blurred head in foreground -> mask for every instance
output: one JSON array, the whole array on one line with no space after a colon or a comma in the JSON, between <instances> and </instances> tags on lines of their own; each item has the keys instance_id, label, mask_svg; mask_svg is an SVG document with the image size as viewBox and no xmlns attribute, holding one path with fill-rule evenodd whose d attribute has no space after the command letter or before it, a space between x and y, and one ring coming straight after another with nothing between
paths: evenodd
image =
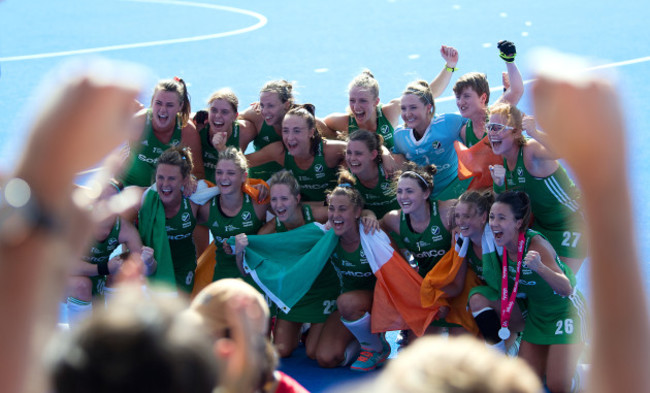
<instances>
[{"instance_id":1,"label":"blurred head in foreground","mask_svg":"<svg viewBox=\"0 0 650 393\"><path fill-rule=\"evenodd\" d=\"M538 378L522 359L507 357L489 348L482 342L468 336L461 337L421 337L399 354L372 383L373 391L377 393L399 392L410 393L537 393L542 392L542 386Z\"/></svg>"},{"instance_id":2,"label":"blurred head in foreground","mask_svg":"<svg viewBox=\"0 0 650 393\"><path fill-rule=\"evenodd\" d=\"M52 344L49 359L53 390L58 393L93 392L97 393L132 392L180 393L211 392L217 384L216 360L212 350L213 346L203 329L195 320L181 312L187 305L180 300L167 297L161 299L145 298L139 288L123 288L106 310L100 310L69 334Z\"/></svg>"}]
</instances>

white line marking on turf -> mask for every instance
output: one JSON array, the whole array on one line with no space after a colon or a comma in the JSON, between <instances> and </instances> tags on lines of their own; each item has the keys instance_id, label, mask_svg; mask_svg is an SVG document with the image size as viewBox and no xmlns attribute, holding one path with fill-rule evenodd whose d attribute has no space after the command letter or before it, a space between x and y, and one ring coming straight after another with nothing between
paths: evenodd
<instances>
[{"instance_id":1,"label":"white line marking on turf","mask_svg":"<svg viewBox=\"0 0 650 393\"><path fill-rule=\"evenodd\" d=\"M584 69L584 71L592 71L601 69L605 69L618 67L636 64L650 61L650 56L644 57L617 62L600 65L591 67ZM434 100L437 102L443 102L455 100L457 98L454 96L448 96L438 99ZM490 89L491 92L502 91L503 89L502 85ZM525 85L531 83L535 81L535 79L530 79L523 82Z\"/></svg>"},{"instance_id":2,"label":"white line marking on turf","mask_svg":"<svg viewBox=\"0 0 650 393\"><path fill-rule=\"evenodd\" d=\"M175 5L205 8L244 14L258 19L257 23L248 27L214 34L174 39L144 42L138 43L108 46L75 50L45 53L29 55L4 57L0 57L0 62L8 62L41 59L102 52L137 48L158 46L214 39L226 37L245 33L256 30L267 24L268 20L264 15L251 11L232 7L210 4L170 0L120 0L125 1L162 4Z\"/></svg>"}]
</instances>

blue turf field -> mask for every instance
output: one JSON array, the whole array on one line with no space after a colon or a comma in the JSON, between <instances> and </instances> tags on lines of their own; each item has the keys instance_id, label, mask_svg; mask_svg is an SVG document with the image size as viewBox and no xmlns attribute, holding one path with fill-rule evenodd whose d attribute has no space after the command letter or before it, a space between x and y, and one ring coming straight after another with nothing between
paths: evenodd
<instances>
[{"instance_id":1,"label":"blue turf field","mask_svg":"<svg viewBox=\"0 0 650 393\"><path fill-rule=\"evenodd\" d=\"M645 168L650 156L650 141L642 132L642 125L650 124L650 113L646 109L650 95L650 58L648 5L633 0L607 1L457 1L396 0L307 2L294 0L280 2L256 0L252 1L78 0L6 0L0 3L0 117L1 167L6 169L12 163L23 137L21 125L34 111L24 108L32 92L45 73L68 58L87 53L140 63L150 68L152 80L179 75L189 83L194 109L199 109L212 91L225 86L231 86L240 98L240 110L256 99L260 87L267 80L281 78L295 81L298 101L315 103L319 117L344 110L347 102L347 83L364 68L372 70L380 83L383 102L398 97L406 84L416 78L432 79L444 64L437 51L441 44L454 45L460 52L459 73L478 71L487 73L492 87L499 87L503 63L497 56L496 41L507 38L517 44L519 65L526 80L530 77L524 66L533 47L546 46L595 59L594 63L618 72L630 129L630 161L641 256L650 255L650 214L645 197L650 190L650 177ZM437 112L457 111L449 87L437 105ZM520 106L528 113L530 105L526 95ZM650 278L650 262L645 261L646 276ZM144 95L141 101L148 102L150 96Z\"/></svg>"}]
</instances>

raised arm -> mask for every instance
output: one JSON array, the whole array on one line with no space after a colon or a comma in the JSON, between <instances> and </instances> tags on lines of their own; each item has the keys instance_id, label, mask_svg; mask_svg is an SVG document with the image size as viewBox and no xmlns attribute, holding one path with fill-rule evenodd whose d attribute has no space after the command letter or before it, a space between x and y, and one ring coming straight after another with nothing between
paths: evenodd
<instances>
[{"instance_id":1,"label":"raised arm","mask_svg":"<svg viewBox=\"0 0 650 393\"><path fill-rule=\"evenodd\" d=\"M506 64L508 85L504 84L507 88L497 102L500 101L505 101L510 103L513 105L517 105L523 95L524 91L523 79L515 63L516 49L515 44L507 40L503 40L498 42L497 46L499 50L499 57L504 60Z\"/></svg>"},{"instance_id":2,"label":"raised arm","mask_svg":"<svg viewBox=\"0 0 650 393\"><path fill-rule=\"evenodd\" d=\"M453 72L455 71L459 56L458 55L458 51L454 48L450 46L446 46L442 45L440 51L441 56L445 62L445 64L439 74L432 81L429 86L434 98L440 97L450 83Z\"/></svg>"},{"instance_id":3,"label":"raised arm","mask_svg":"<svg viewBox=\"0 0 650 393\"><path fill-rule=\"evenodd\" d=\"M648 314L647 294L643 287L641 270L636 248L627 173L624 123L619 100L610 81L581 75L580 85L565 79L559 74L542 69L533 88L534 105L537 119L547 133L550 147L563 157L572 169L583 192L582 200L590 233L589 250L591 257L591 278L594 337L592 348L591 391L598 392L624 391L629 392L645 392L650 384L650 373L646 372L650 360L650 321ZM625 321L625 334L621 334L621 321ZM605 164L594 166L595 159Z\"/></svg>"}]
</instances>

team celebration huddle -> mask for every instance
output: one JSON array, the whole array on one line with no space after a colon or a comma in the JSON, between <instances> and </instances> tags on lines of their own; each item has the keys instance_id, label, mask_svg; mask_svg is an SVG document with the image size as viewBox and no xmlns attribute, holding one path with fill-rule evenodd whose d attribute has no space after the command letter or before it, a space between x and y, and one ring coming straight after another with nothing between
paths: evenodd
<instances>
[{"instance_id":1,"label":"team celebration huddle","mask_svg":"<svg viewBox=\"0 0 650 393\"><path fill-rule=\"evenodd\" d=\"M358 371L371 371L385 364L392 352L385 332L399 331L399 345L408 348L427 335L474 336L508 356L522 358L552 393L579 390L579 362L589 335L586 300L576 288L576 275L587 255L587 244L580 192L558 159L564 158L548 142L548 134L517 107L525 86L515 63L516 49L512 42L500 41L493 61L504 61L503 93L492 97L486 76L478 71L458 75L459 54L453 47L441 46L441 69L430 81L416 80L405 86L401 96L381 103L378 82L369 70L362 71L348 86L349 102L345 112L315 117L317 105L295 102L292 84L284 80L260 81L259 101L244 108L231 88L217 88L204 105L191 102L187 82L177 76L157 83L148 108L132 108L140 135L123 146L121 169L98 199L135 191L143 192L135 208L105 217L92 233L94 242L67 281L67 313L71 330L118 295L118 282L138 271L151 289L166 296L193 298L192 309L204 314L222 286L256 298L263 315L256 327L270 341L267 350L289 358L300 344L321 367L346 367ZM437 113L435 100L452 85L459 113Z\"/></svg>"}]
</instances>

